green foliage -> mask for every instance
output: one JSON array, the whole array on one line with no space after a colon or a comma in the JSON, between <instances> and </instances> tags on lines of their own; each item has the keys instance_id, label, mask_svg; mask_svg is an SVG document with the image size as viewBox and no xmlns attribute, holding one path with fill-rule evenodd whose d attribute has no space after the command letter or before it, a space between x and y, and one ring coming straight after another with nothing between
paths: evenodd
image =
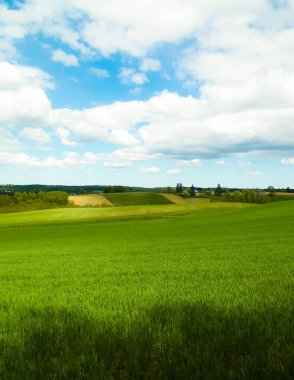
<instances>
[{"instance_id":1,"label":"green foliage","mask_svg":"<svg viewBox=\"0 0 294 380\"><path fill-rule=\"evenodd\" d=\"M116 185L118 186L105 186L103 190L103 193L123 193L128 191L128 188L124 186Z\"/></svg>"},{"instance_id":2,"label":"green foliage","mask_svg":"<svg viewBox=\"0 0 294 380\"><path fill-rule=\"evenodd\" d=\"M251 189L247 189L249 190L236 190L231 192L229 191L225 191L222 196L221 198L217 198L218 201L231 202L252 203L258 203L256 204L267 203L264 201L264 197L259 191ZM212 200L214 199L212 196Z\"/></svg>"},{"instance_id":3,"label":"green foliage","mask_svg":"<svg viewBox=\"0 0 294 380\"><path fill-rule=\"evenodd\" d=\"M183 188L182 183L177 183L176 188L176 194L182 194L183 192Z\"/></svg>"},{"instance_id":4,"label":"green foliage","mask_svg":"<svg viewBox=\"0 0 294 380\"><path fill-rule=\"evenodd\" d=\"M0 315L1 333L0 378L29 380L58 379L283 379L292 379L293 340L293 288L294 202L283 202L274 204L227 210L222 208L171 218L144 221L136 220L120 223L79 224L75 225L0 228L0 254L1 302ZM63 210L48 210L57 214Z\"/></svg>"},{"instance_id":5,"label":"green foliage","mask_svg":"<svg viewBox=\"0 0 294 380\"><path fill-rule=\"evenodd\" d=\"M214 192L216 196L221 196L223 191L220 185L221 184L218 184L216 190L215 188L215 192Z\"/></svg>"},{"instance_id":6,"label":"green foliage","mask_svg":"<svg viewBox=\"0 0 294 380\"><path fill-rule=\"evenodd\" d=\"M12 195L0 195L0 212L14 212L21 211L42 209L58 207L65 207L69 204L68 199L68 195L66 192L58 191L51 191L49 192L16 192Z\"/></svg>"}]
</instances>

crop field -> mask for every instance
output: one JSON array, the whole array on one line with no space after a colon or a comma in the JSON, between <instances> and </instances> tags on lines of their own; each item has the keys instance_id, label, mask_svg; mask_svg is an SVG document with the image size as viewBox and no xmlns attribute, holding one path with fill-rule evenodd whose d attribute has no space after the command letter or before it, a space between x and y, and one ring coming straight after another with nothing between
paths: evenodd
<instances>
[{"instance_id":1,"label":"crop field","mask_svg":"<svg viewBox=\"0 0 294 380\"><path fill-rule=\"evenodd\" d=\"M103 207L112 206L112 203L102 195L98 194L87 194L85 195L79 195L69 196L69 201L74 203L75 205L80 206L90 206Z\"/></svg>"},{"instance_id":2,"label":"crop field","mask_svg":"<svg viewBox=\"0 0 294 380\"><path fill-rule=\"evenodd\" d=\"M211 210L220 211L226 209L257 207L256 205L240 203L224 202L211 202L208 200L193 201L195 202L186 202L182 204L158 205L128 206L124 206L112 208L63 208L14 213L0 214L0 226L21 226L49 224L54 225L59 224L72 223L95 222L108 220L111 221L126 220L136 218L142 219L155 218L163 218L197 212Z\"/></svg>"},{"instance_id":3,"label":"crop field","mask_svg":"<svg viewBox=\"0 0 294 380\"><path fill-rule=\"evenodd\" d=\"M186 199L185 199L178 195L171 193L163 193L162 195L165 197L170 201L175 204L182 204L186 202Z\"/></svg>"},{"instance_id":4,"label":"crop field","mask_svg":"<svg viewBox=\"0 0 294 380\"><path fill-rule=\"evenodd\" d=\"M120 206L143 205L161 205L174 203L161 194L157 193L139 192L134 193L109 193L103 195L115 206Z\"/></svg>"},{"instance_id":5,"label":"crop field","mask_svg":"<svg viewBox=\"0 0 294 380\"><path fill-rule=\"evenodd\" d=\"M266 205L233 205L209 203L198 205L199 211L194 204L149 206L156 217L155 209L179 210L164 214L171 217L146 219L140 212L141 206L116 208L122 218L125 209L127 219L120 221L119 217L109 214L115 209L65 209L62 217L60 209L0 216L0 326L0 380L66 379L293 379L293 286L294 202L286 201ZM82 212L89 213L81 220Z\"/></svg>"}]
</instances>

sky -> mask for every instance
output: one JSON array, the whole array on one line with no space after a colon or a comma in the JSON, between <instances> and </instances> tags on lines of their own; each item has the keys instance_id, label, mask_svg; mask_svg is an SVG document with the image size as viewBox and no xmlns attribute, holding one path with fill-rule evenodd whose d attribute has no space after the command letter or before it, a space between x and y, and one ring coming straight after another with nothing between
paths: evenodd
<instances>
[{"instance_id":1,"label":"sky","mask_svg":"<svg viewBox=\"0 0 294 380\"><path fill-rule=\"evenodd\" d=\"M224 187L294 187L294 0L24 0L20 1L0 0L0 184L124 185L153 187L158 186L174 186L179 182L186 186L215 187L219 183Z\"/></svg>"}]
</instances>

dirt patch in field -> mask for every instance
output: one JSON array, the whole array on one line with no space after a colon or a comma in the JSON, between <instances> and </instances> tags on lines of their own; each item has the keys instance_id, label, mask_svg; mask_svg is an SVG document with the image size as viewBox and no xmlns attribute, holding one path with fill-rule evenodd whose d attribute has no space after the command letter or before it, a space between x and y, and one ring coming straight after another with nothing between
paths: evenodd
<instances>
[{"instance_id":1,"label":"dirt patch in field","mask_svg":"<svg viewBox=\"0 0 294 380\"><path fill-rule=\"evenodd\" d=\"M73 202L75 205L84 207L88 205L89 206L96 206L100 207L107 206L113 206L111 202L106 198L102 195L98 194L89 194L87 195L83 195L69 196L69 201Z\"/></svg>"}]
</instances>

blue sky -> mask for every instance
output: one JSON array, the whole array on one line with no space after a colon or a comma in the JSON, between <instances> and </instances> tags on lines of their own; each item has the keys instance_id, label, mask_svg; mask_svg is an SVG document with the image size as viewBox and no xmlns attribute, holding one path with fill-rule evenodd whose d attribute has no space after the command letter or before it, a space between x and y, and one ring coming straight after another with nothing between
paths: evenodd
<instances>
[{"instance_id":1,"label":"blue sky","mask_svg":"<svg viewBox=\"0 0 294 380\"><path fill-rule=\"evenodd\" d=\"M10 1L0 0L0 183L26 184L31 183L58 184L118 184L138 186L173 186L178 182L188 185L202 186L255 187L294 187L294 2L285 0L212 1L188 0L123 0L63 0L36 0Z\"/></svg>"}]
</instances>

